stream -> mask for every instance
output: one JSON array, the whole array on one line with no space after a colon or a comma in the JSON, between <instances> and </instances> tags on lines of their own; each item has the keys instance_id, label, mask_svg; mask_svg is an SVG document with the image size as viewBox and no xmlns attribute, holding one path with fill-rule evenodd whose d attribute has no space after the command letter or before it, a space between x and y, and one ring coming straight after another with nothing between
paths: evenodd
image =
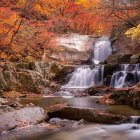
<instances>
[{"instance_id":1,"label":"stream","mask_svg":"<svg viewBox=\"0 0 140 140\"><path fill-rule=\"evenodd\" d=\"M71 107L81 108L96 109L102 110L103 112L107 112L117 114L128 115L132 116L132 119L130 123L108 125L96 123L87 123L82 125L78 127L55 127L55 126L51 124L54 120L56 124L60 123L65 124L63 123L76 123L74 121L72 122L72 120L55 118L50 118L49 125L47 122L48 127L45 125L30 126L23 128L16 129L9 132L4 133L0 138L2 140L55 140L86 140L84 139L91 140L116 140L120 139L129 140L139 140L139 136L140 130L139 131L140 116L140 111L134 109L129 106L119 105L112 106L106 105L102 105L98 103L99 97L82 97L74 98L76 97L71 98L55 97L45 97L43 98L28 98L22 99L21 98L20 103L25 104L33 103L34 104L44 108L45 109L49 106L56 104L62 103L66 103Z\"/></svg>"},{"instance_id":2,"label":"stream","mask_svg":"<svg viewBox=\"0 0 140 140\"><path fill-rule=\"evenodd\" d=\"M67 107L71 109L75 109L75 108L88 110L90 112L94 112L100 111L104 113L109 113L118 115L129 116L131 117L131 121L114 123L115 124L106 124L95 122L87 122L82 118L76 119L78 120L74 120L68 119L72 116L62 117L60 111L59 115L55 114L55 117L50 115L50 117L46 124L42 124L33 126L29 126L25 128L17 128L8 132L3 133L0 137L0 140L116 140L120 139L127 140L139 140L140 128L140 110L136 110L126 105L103 105L99 103L101 96L76 97L70 96L66 96L66 91L65 96L61 95L60 97L48 97L28 98L24 98L19 100L20 103L24 105L31 103L42 108L47 111L48 107L59 104L67 104ZM93 86L99 86L104 84L104 66L102 65L92 67L83 65L78 67L77 67L73 73L69 74L67 80L64 85L62 85L60 92L64 90L71 89L69 90L75 89L79 90L80 89L86 89ZM140 81L140 64L131 65L127 64L122 64L124 65L120 65L120 69L113 74L111 80L110 86L115 88L119 88L126 87L134 85ZM105 61L108 56L112 53L111 44L108 38L104 37L97 40L94 47L93 57L92 61L96 64ZM79 116L82 114L71 114L74 115ZM88 114L84 114L85 116Z\"/></svg>"}]
</instances>

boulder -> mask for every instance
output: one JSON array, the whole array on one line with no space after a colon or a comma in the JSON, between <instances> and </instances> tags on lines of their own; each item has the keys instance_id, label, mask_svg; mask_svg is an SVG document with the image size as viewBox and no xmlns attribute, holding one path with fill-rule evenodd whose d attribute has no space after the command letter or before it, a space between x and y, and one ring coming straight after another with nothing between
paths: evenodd
<instances>
[{"instance_id":1,"label":"boulder","mask_svg":"<svg viewBox=\"0 0 140 140\"><path fill-rule=\"evenodd\" d=\"M131 56L130 61L132 64L140 63L140 53L136 54L135 54Z\"/></svg>"},{"instance_id":2,"label":"boulder","mask_svg":"<svg viewBox=\"0 0 140 140\"><path fill-rule=\"evenodd\" d=\"M65 66L61 65L58 72L57 72L53 78L53 80L54 80L60 83L61 84L65 84L63 83L67 80L67 76L75 70L75 66L67 65Z\"/></svg>"},{"instance_id":3,"label":"boulder","mask_svg":"<svg viewBox=\"0 0 140 140\"><path fill-rule=\"evenodd\" d=\"M44 119L47 119L47 115L46 115L44 110L42 108L38 107L27 107L14 111L1 114L0 115L0 133L4 131L7 131L15 128L18 127L29 126L27 125L37 124L46 120Z\"/></svg>"},{"instance_id":4,"label":"boulder","mask_svg":"<svg viewBox=\"0 0 140 140\"><path fill-rule=\"evenodd\" d=\"M46 89L49 85L49 81L45 79L43 79L39 73L35 71L27 70L22 70L21 72L17 72L19 80L20 86L21 84L21 89L25 91L28 91L38 93L44 93L45 91L45 87Z\"/></svg>"},{"instance_id":5,"label":"boulder","mask_svg":"<svg viewBox=\"0 0 140 140\"><path fill-rule=\"evenodd\" d=\"M107 100L113 100L114 102L114 104L128 104L128 100L130 89L131 88L123 88L119 89L112 89L111 94L109 95Z\"/></svg>"},{"instance_id":6,"label":"boulder","mask_svg":"<svg viewBox=\"0 0 140 140\"><path fill-rule=\"evenodd\" d=\"M105 93L109 93L110 91L110 87L104 86L94 86L90 88L85 91L85 93L89 93L87 94L92 96L93 95L103 95Z\"/></svg>"},{"instance_id":7,"label":"boulder","mask_svg":"<svg viewBox=\"0 0 140 140\"><path fill-rule=\"evenodd\" d=\"M129 88L113 89L112 90L110 94L106 95L105 94L101 100L101 103L104 103L107 104L105 103L109 104L107 103L111 104L109 103L114 104L125 105L129 105L137 109L140 109L140 84L136 85L136 86Z\"/></svg>"},{"instance_id":8,"label":"boulder","mask_svg":"<svg viewBox=\"0 0 140 140\"><path fill-rule=\"evenodd\" d=\"M124 116L109 114L110 113L101 112L98 110L91 109L85 108L78 108L70 107L66 107L61 110L51 113L49 113L49 116L52 117L57 117L69 119L74 120L79 120L83 119L90 122L102 123L109 124L115 123L120 121L126 118Z\"/></svg>"}]
</instances>

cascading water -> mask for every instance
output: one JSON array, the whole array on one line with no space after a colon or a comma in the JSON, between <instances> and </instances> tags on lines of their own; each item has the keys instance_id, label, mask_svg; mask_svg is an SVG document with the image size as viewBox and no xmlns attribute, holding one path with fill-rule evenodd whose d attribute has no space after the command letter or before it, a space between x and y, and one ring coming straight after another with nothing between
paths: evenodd
<instances>
[{"instance_id":1,"label":"cascading water","mask_svg":"<svg viewBox=\"0 0 140 140\"><path fill-rule=\"evenodd\" d=\"M97 66L93 69L92 69L88 66L80 66L82 67L78 67L73 73L68 76L69 81L68 82L66 85L62 86L62 88L69 89L83 89L91 87L97 85L101 85L103 84L104 66ZM111 41L110 42L109 37L100 37L96 42L94 47L92 61L93 59L94 64L100 64L98 63L102 62L107 59L110 54L112 54Z\"/></svg>"},{"instance_id":2,"label":"cascading water","mask_svg":"<svg viewBox=\"0 0 140 140\"><path fill-rule=\"evenodd\" d=\"M104 67L105 66L97 66L93 69L88 66L80 66L82 67L78 67L73 73L68 76L70 78L68 78L69 80L67 84L62 87L63 88L76 88L80 89L82 88L86 88L96 85L102 85L103 83Z\"/></svg>"},{"instance_id":3,"label":"cascading water","mask_svg":"<svg viewBox=\"0 0 140 140\"><path fill-rule=\"evenodd\" d=\"M98 39L95 44L93 54L93 60L94 64L99 64L101 62L105 61L108 57L108 56L112 54L111 41L110 42L109 37L102 37Z\"/></svg>"},{"instance_id":4,"label":"cascading water","mask_svg":"<svg viewBox=\"0 0 140 140\"><path fill-rule=\"evenodd\" d=\"M131 116L131 123L136 124L140 124L140 116Z\"/></svg>"},{"instance_id":5,"label":"cascading water","mask_svg":"<svg viewBox=\"0 0 140 140\"><path fill-rule=\"evenodd\" d=\"M111 87L118 88L120 88L132 86L139 82L140 82L140 65L138 64L125 64L121 65L121 70L117 72L114 73L111 80Z\"/></svg>"}]
</instances>

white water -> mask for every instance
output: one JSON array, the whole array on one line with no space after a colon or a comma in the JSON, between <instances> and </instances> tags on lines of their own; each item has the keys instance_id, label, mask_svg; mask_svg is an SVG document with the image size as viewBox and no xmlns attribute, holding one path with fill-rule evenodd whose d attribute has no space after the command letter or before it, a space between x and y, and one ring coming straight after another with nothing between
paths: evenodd
<instances>
[{"instance_id":1,"label":"white water","mask_svg":"<svg viewBox=\"0 0 140 140\"><path fill-rule=\"evenodd\" d=\"M96 125L90 126L75 130L69 131L61 131L58 133L54 134L49 137L50 140L60 139L61 140L72 140L70 139L77 140L140 140L139 133L140 135L140 125L136 122L138 122L139 116L134 116L132 117L132 121L133 122L124 124L116 125Z\"/></svg>"},{"instance_id":2,"label":"white water","mask_svg":"<svg viewBox=\"0 0 140 140\"><path fill-rule=\"evenodd\" d=\"M73 73L68 76L69 78L69 80L67 84L62 87L63 88L79 88L79 89L91 87L97 85L102 85L103 83L104 67L105 66L97 66L94 68L93 69L88 66L84 66L82 67L78 67Z\"/></svg>"},{"instance_id":3,"label":"white water","mask_svg":"<svg viewBox=\"0 0 140 140\"><path fill-rule=\"evenodd\" d=\"M132 124L136 124L140 122L140 116L131 116L131 122Z\"/></svg>"},{"instance_id":4,"label":"white water","mask_svg":"<svg viewBox=\"0 0 140 140\"><path fill-rule=\"evenodd\" d=\"M119 88L128 87L136 84L136 83L140 82L140 65L138 64L124 64L122 65L121 66L121 70L117 72L114 73L111 80L111 86L115 88Z\"/></svg>"},{"instance_id":5,"label":"white water","mask_svg":"<svg viewBox=\"0 0 140 140\"><path fill-rule=\"evenodd\" d=\"M111 42L108 37L102 37L100 38L96 41L96 42L94 46L93 56L93 60L94 64L99 64L100 62L104 62L108 57L108 56L112 54Z\"/></svg>"}]
</instances>

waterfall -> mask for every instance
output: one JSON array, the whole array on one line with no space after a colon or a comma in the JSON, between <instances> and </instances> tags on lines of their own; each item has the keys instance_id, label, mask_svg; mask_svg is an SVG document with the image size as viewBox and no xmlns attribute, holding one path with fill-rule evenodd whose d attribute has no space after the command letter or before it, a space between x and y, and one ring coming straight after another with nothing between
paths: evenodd
<instances>
[{"instance_id":1,"label":"waterfall","mask_svg":"<svg viewBox=\"0 0 140 140\"><path fill-rule=\"evenodd\" d=\"M102 37L100 38L96 41L96 42L94 46L93 56L93 60L94 64L99 64L100 62L104 62L108 57L108 56L112 54L111 42L108 37Z\"/></svg>"},{"instance_id":2,"label":"waterfall","mask_svg":"<svg viewBox=\"0 0 140 140\"><path fill-rule=\"evenodd\" d=\"M103 83L104 70L104 66L97 66L94 68L93 69L88 66L80 66L82 67L78 67L73 73L68 76L69 81L68 82L67 84L62 87L63 88L79 88L79 89L83 88L87 88L97 85L102 85Z\"/></svg>"},{"instance_id":3,"label":"waterfall","mask_svg":"<svg viewBox=\"0 0 140 140\"><path fill-rule=\"evenodd\" d=\"M120 88L132 86L139 82L140 82L140 65L138 64L123 64L122 66L121 64L120 71L115 72L112 77L111 82L111 87L118 88Z\"/></svg>"},{"instance_id":4,"label":"waterfall","mask_svg":"<svg viewBox=\"0 0 140 140\"><path fill-rule=\"evenodd\" d=\"M131 123L136 124L140 124L140 116L131 116Z\"/></svg>"}]
</instances>

